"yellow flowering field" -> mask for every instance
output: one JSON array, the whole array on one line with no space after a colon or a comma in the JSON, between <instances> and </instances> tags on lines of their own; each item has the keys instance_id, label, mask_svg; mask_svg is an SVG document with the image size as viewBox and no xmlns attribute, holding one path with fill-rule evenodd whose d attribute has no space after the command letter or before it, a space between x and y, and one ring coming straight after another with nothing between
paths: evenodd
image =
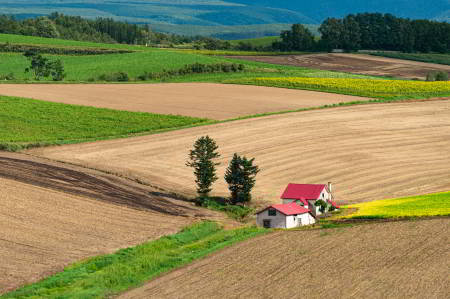
<instances>
[{"instance_id":1,"label":"yellow flowering field","mask_svg":"<svg viewBox=\"0 0 450 299\"><path fill-rule=\"evenodd\" d=\"M418 97L450 96L450 81L431 82L399 80L358 79L346 78L310 78L296 77L274 78L266 77L268 78L246 78L227 81L229 83L249 84L289 88L315 90L339 93L378 98Z\"/></svg>"},{"instance_id":2,"label":"yellow flowering field","mask_svg":"<svg viewBox=\"0 0 450 299\"><path fill-rule=\"evenodd\" d=\"M338 218L387 218L410 217L433 216L437 216L450 215L450 192L444 192L440 193L430 194L425 195L401 198L380 200L350 205L343 208L354 208L359 209L355 213Z\"/></svg>"}]
</instances>

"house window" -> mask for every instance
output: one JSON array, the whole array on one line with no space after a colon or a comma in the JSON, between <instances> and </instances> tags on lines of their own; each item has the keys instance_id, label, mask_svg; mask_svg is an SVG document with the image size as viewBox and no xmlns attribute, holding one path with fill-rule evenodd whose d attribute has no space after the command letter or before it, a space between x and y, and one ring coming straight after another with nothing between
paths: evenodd
<instances>
[{"instance_id":1,"label":"house window","mask_svg":"<svg viewBox=\"0 0 450 299\"><path fill-rule=\"evenodd\" d=\"M266 228L271 228L271 220L263 220L263 227Z\"/></svg>"},{"instance_id":2,"label":"house window","mask_svg":"<svg viewBox=\"0 0 450 299\"><path fill-rule=\"evenodd\" d=\"M271 216L276 216L276 209L269 209L268 211L268 215Z\"/></svg>"}]
</instances>

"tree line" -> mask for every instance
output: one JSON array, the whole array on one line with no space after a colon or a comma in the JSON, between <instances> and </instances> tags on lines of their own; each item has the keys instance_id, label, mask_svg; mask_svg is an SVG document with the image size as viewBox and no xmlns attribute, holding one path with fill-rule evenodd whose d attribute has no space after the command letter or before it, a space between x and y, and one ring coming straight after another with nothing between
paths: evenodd
<instances>
[{"instance_id":1,"label":"tree line","mask_svg":"<svg viewBox=\"0 0 450 299\"><path fill-rule=\"evenodd\" d=\"M48 16L44 16L21 20L17 20L12 16L4 15L0 15L0 33L13 34L72 40L86 41L106 43L141 44L161 44L168 43L178 44L192 42L200 37L191 37L153 32L148 25L140 25L117 21L110 18L97 18L93 20L87 19L77 16L69 16L55 12Z\"/></svg>"},{"instance_id":2,"label":"tree line","mask_svg":"<svg viewBox=\"0 0 450 299\"><path fill-rule=\"evenodd\" d=\"M346 51L356 51L361 49L374 50L400 51L405 52L422 52L426 53L431 52L446 53L450 52L450 24L446 22L441 22L426 20L413 20L396 17L390 14L372 13L361 13L356 15L351 14L342 19L334 18L328 18L320 25L319 30L321 35L320 39L316 39L312 33L304 26L300 24L294 24L291 30L285 31L281 33L281 41L273 43L272 47L276 50L283 51L330 51L334 49L342 49Z\"/></svg>"}]
</instances>

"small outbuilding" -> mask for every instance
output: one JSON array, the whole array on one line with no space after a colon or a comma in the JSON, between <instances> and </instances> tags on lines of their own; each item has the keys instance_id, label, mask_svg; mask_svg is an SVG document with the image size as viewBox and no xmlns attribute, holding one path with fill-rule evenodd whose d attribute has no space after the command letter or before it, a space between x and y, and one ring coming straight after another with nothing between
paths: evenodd
<instances>
[{"instance_id":1,"label":"small outbuilding","mask_svg":"<svg viewBox=\"0 0 450 299\"><path fill-rule=\"evenodd\" d=\"M315 217L312 215L310 210L306 208L301 206L294 202L284 204L278 204L272 205L262 210L257 213L257 225L261 227L268 228L292 228L315 223Z\"/></svg>"}]
</instances>

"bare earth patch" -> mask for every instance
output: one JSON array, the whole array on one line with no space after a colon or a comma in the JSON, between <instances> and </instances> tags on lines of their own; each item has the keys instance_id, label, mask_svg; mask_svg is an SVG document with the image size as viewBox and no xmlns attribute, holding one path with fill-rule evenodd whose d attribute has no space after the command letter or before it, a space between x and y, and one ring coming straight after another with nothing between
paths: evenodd
<instances>
[{"instance_id":1,"label":"bare earth patch","mask_svg":"<svg viewBox=\"0 0 450 299\"><path fill-rule=\"evenodd\" d=\"M390 58L380 57L362 54L342 54L322 54L300 55L270 56L252 56L232 57L247 60L263 62L275 64L305 67L323 70L346 72L358 74L378 76L387 76L411 79L425 79L428 72L435 71L445 71L450 72L450 66L437 64Z\"/></svg>"},{"instance_id":2,"label":"bare earth patch","mask_svg":"<svg viewBox=\"0 0 450 299\"><path fill-rule=\"evenodd\" d=\"M320 183L333 182L335 195L341 203L360 202L450 190L450 154L450 100L364 105L286 114L231 122L170 132L156 135L30 150L31 154L105 170L133 178L137 178L167 190L194 195L194 178L191 169L184 166L188 153L196 139L207 134L218 142L222 156L218 174L221 179L215 183L214 190L217 195L228 195L228 190L223 178L225 168L235 152L256 158L256 163L261 168L253 194L255 199L278 202L280 194L288 183Z\"/></svg>"},{"instance_id":3,"label":"bare earth patch","mask_svg":"<svg viewBox=\"0 0 450 299\"><path fill-rule=\"evenodd\" d=\"M24 155L0 152L0 258L0 293L16 288L26 283L34 282L56 272L60 271L69 264L90 256L114 252L120 248L136 245L163 235L175 233L185 226L199 219L223 220L224 215L211 211L197 208L193 204L168 197L154 189L112 176L71 166L28 157ZM225 225L232 225L231 220L225 220Z\"/></svg>"},{"instance_id":4,"label":"bare earth patch","mask_svg":"<svg viewBox=\"0 0 450 299\"><path fill-rule=\"evenodd\" d=\"M204 259L160 277L139 288L124 294L119 298L294 298L448 298L450 294L448 288L449 283L450 252L448 232L450 225L450 219L362 225L350 228L313 231L300 231L278 232L243 242Z\"/></svg>"},{"instance_id":5,"label":"bare earth patch","mask_svg":"<svg viewBox=\"0 0 450 299\"><path fill-rule=\"evenodd\" d=\"M336 103L367 100L367 98L310 91L239 85L200 83L180 83L170 84L27 84L0 84L0 95L24 97L63 103L131 111L190 116L221 120L243 116L268 112L274 112L327 105Z\"/></svg>"}]
</instances>

